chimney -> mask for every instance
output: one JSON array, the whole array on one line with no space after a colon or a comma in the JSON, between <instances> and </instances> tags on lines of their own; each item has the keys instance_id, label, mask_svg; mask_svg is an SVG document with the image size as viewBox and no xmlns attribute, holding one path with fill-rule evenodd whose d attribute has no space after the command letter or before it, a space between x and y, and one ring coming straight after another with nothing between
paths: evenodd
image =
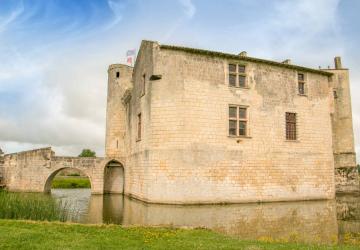
<instances>
[{"instance_id":1,"label":"chimney","mask_svg":"<svg viewBox=\"0 0 360 250\"><path fill-rule=\"evenodd\" d=\"M334 58L335 65L335 69L342 69L341 57L338 56Z\"/></svg>"},{"instance_id":2,"label":"chimney","mask_svg":"<svg viewBox=\"0 0 360 250\"><path fill-rule=\"evenodd\" d=\"M284 64L291 64L291 59L287 59L282 62Z\"/></svg>"},{"instance_id":3,"label":"chimney","mask_svg":"<svg viewBox=\"0 0 360 250\"><path fill-rule=\"evenodd\" d=\"M239 53L239 56L246 57L247 57L247 52L245 51L241 51L243 52Z\"/></svg>"}]
</instances>

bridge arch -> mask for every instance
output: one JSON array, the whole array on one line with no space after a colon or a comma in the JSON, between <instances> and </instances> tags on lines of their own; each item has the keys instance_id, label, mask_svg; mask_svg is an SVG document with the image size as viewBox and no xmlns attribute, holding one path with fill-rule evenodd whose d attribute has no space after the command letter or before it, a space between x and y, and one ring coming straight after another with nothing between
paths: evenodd
<instances>
[{"instance_id":1,"label":"bridge arch","mask_svg":"<svg viewBox=\"0 0 360 250\"><path fill-rule=\"evenodd\" d=\"M62 167L64 168L60 168L52 172L46 179L44 188L44 192L46 193L50 193L51 191L52 182L55 176L61 171L65 169L72 169L80 171L80 172L88 177L90 182L91 188L92 190L93 188L93 184L91 176L84 171L78 168L72 167Z\"/></svg>"},{"instance_id":2,"label":"bridge arch","mask_svg":"<svg viewBox=\"0 0 360 250\"><path fill-rule=\"evenodd\" d=\"M125 181L125 170L124 165L117 160L113 159L112 159L105 164L104 171L104 185L103 189L104 193L113 193L122 194L124 193Z\"/></svg>"}]
</instances>

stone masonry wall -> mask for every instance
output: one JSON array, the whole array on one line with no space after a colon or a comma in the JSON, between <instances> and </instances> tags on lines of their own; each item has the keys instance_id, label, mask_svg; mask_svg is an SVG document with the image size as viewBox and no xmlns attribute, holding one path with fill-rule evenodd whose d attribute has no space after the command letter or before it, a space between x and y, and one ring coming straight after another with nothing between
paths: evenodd
<instances>
[{"instance_id":1,"label":"stone masonry wall","mask_svg":"<svg viewBox=\"0 0 360 250\"><path fill-rule=\"evenodd\" d=\"M71 157L55 156L54 152L49 148L45 148L5 155L4 158L4 181L7 189L11 191L32 192L49 192L51 187L51 181L61 170L69 168L81 170L80 171L90 178L92 193L103 193L104 179L104 168L109 160L104 158L96 157Z\"/></svg>"},{"instance_id":2,"label":"stone masonry wall","mask_svg":"<svg viewBox=\"0 0 360 250\"><path fill-rule=\"evenodd\" d=\"M50 169L50 164L51 158L54 154L50 148L39 149L12 154L5 155L4 157L5 183L7 188L11 191L44 192L44 185L46 181L45 177L43 173L45 169Z\"/></svg>"},{"instance_id":3,"label":"stone masonry wall","mask_svg":"<svg viewBox=\"0 0 360 250\"><path fill-rule=\"evenodd\" d=\"M340 193L343 192L360 192L359 180L359 176L356 164L356 158L354 146L354 140L352 118L352 113L350 89L349 76L349 70L341 68L341 61L339 65L335 65L339 68L333 69L328 71L334 74L330 82L333 90L334 106L334 113L332 117L333 137L333 144L335 164L335 175L336 191ZM340 58L336 59L340 61Z\"/></svg>"},{"instance_id":4,"label":"stone masonry wall","mask_svg":"<svg viewBox=\"0 0 360 250\"><path fill-rule=\"evenodd\" d=\"M108 86L106 120L106 132L105 151L106 157L125 157L126 154L125 137L126 126L125 121L126 112L125 107L123 103L122 97L124 96L125 92L131 90L132 86L131 82L132 76L132 67L120 64L114 64L109 66L108 73Z\"/></svg>"},{"instance_id":5,"label":"stone masonry wall","mask_svg":"<svg viewBox=\"0 0 360 250\"><path fill-rule=\"evenodd\" d=\"M148 196L148 183L154 181L154 177L149 165L151 130L150 122L152 119L151 109L152 87L153 81L149 80L153 73L153 43L149 42L142 42L142 48L137 56L136 65L133 75L133 88L131 94L131 100L126 105L127 114L126 119L127 130L126 131L126 141L127 151L125 177L125 193L133 197L142 199ZM141 114L141 138L138 138L138 115Z\"/></svg>"},{"instance_id":6,"label":"stone masonry wall","mask_svg":"<svg viewBox=\"0 0 360 250\"><path fill-rule=\"evenodd\" d=\"M132 152L137 152L137 161L129 166L133 175L131 182L137 184L129 187L128 192L145 201L163 203L209 203L323 199L330 199L334 197L334 164L332 148L332 136L330 115L331 110L330 90L327 76L306 72L307 96L297 96L297 70L246 62L247 78L249 88L242 89L229 87L227 78L229 61L223 58L212 57L190 53L161 49L154 44L153 53L149 50L140 61L145 69L152 62L155 73L162 76L161 80L153 81L147 85L147 97L133 99L144 114L144 140L134 146L130 146ZM245 138L228 138L228 108L229 104L249 106L249 136ZM298 116L298 141L285 141L285 112L296 112ZM134 94L139 80L134 78ZM132 125L130 130L134 131L136 126ZM152 103L145 103L149 98ZM134 141L134 133L130 139ZM140 146L143 153L139 153Z\"/></svg>"}]
</instances>

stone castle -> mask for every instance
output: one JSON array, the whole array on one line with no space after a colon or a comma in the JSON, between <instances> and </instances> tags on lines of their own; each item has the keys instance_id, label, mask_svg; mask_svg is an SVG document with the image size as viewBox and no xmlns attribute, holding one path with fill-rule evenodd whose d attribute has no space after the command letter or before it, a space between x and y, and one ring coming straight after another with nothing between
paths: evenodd
<instances>
[{"instance_id":1,"label":"stone castle","mask_svg":"<svg viewBox=\"0 0 360 250\"><path fill-rule=\"evenodd\" d=\"M244 51L237 55L197 49L165 45L143 40L134 67L118 64L110 65L108 72L108 86L105 158L58 157L51 149L47 148L0 156L0 184L13 191L49 192L51 187L51 181L58 172L67 168L79 169L90 178L92 193L122 193L146 202L178 204L235 203L246 202L333 199L336 192L348 192L359 191L359 181L355 157L348 69L343 68L339 57L335 57L335 68L320 70L293 65L289 60L278 62L249 57Z\"/></svg>"},{"instance_id":2,"label":"stone castle","mask_svg":"<svg viewBox=\"0 0 360 250\"><path fill-rule=\"evenodd\" d=\"M144 201L158 203L223 203L325 199L333 199L336 191L343 193L360 189L355 157L348 69L342 68L341 59L336 56L334 69L319 70L293 65L288 59L282 63L250 57L244 52L236 55L197 49L165 45L143 40L134 67L118 64L110 65L108 72L108 87L106 141L106 157L118 159L125 167L124 193Z\"/></svg>"}]
</instances>

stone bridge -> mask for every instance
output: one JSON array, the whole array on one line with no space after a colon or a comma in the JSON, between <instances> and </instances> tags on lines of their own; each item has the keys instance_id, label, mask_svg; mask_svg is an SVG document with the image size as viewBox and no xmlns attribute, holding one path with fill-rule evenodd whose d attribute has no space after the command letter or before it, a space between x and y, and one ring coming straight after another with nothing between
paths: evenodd
<instances>
[{"instance_id":1,"label":"stone bridge","mask_svg":"<svg viewBox=\"0 0 360 250\"><path fill-rule=\"evenodd\" d=\"M32 192L50 192L51 188L51 184L53 179L59 171L69 168L79 170L85 175L89 177L91 184L91 190L93 194L114 193L123 193L124 187L124 174L125 170L122 159L94 157L70 157L56 156L50 147L6 155L0 157L0 184L5 185L9 191Z\"/></svg>"}]
</instances>

